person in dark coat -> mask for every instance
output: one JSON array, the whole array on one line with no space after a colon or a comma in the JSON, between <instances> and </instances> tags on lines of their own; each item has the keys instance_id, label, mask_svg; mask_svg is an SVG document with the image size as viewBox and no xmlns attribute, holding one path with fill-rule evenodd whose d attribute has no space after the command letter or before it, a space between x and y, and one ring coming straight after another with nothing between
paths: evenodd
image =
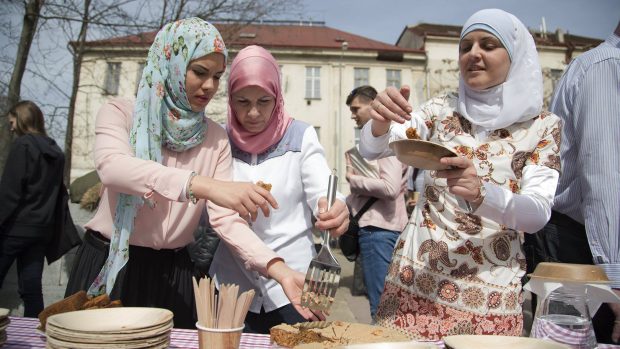
<instances>
[{"instance_id":1,"label":"person in dark coat","mask_svg":"<svg viewBox=\"0 0 620 349\"><path fill-rule=\"evenodd\" d=\"M36 317L44 307L41 282L46 248L51 239L54 228L56 207L63 180L64 156L62 151L53 139L46 135L43 114L36 104L30 101L21 101L11 108L8 114L11 130L18 136L13 142L0 183L0 288L13 262L17 259L18 291L24 303L24 317Z\"/></svg>"}]
</instances>

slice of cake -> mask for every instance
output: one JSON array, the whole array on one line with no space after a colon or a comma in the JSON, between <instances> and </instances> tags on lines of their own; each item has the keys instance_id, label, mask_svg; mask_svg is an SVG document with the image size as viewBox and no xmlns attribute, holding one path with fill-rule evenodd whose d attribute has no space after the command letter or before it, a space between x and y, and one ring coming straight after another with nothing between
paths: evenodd
<instances>
[{"instance_id":1,"label":"slice of cake","mask_svg":"<svg viewBox=\"0 0 620 349\"><path fill-rule=\"evenodd\" d=\"M301 349L315 349L331 348L351 344L356 344L386 342L411 341L408 337L400 333L390 329L358 323L351 323L339 321L331 321L333 322L305 323L292 325L282 324L271 328L270 333L271 341L282 347Z\"/></svg>"}]
</instances>

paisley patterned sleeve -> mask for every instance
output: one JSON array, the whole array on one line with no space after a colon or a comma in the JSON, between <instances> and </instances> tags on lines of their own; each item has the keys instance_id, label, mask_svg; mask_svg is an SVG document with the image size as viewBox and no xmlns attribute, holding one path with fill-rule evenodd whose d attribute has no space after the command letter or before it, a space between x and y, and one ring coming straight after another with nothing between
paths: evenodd
<instances>
[{"instance_id":1,"label":"paisley patterned sleeve","mask_svg":"<svg viewBox=\"0 0 620 349\"><path fill-rule=\"evenodd\" d=\"M561 135L561 119L552 113L544 112L539 116L541 119L541 127L539 132L541 137L534 149L526 160L524 165L535 165L548 167L561 173L560 153Z\"/></svg>"}]
</instances>

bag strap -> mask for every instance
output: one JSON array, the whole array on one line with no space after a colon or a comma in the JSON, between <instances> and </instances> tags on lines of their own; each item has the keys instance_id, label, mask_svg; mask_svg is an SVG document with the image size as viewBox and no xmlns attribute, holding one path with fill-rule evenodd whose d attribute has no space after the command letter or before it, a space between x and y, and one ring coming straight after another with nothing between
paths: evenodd
<instances>
[{"instance_id":1,"label":"bag strap","mask_svg":"<svg viewBox=\"0 0 620 349\"><path fill-rule=\"evenodd\" d=\"M354 217L355 220L359 220L359 218L379 199L375 197L371 197L363 206Z\"/></svg>"}]
</instances>

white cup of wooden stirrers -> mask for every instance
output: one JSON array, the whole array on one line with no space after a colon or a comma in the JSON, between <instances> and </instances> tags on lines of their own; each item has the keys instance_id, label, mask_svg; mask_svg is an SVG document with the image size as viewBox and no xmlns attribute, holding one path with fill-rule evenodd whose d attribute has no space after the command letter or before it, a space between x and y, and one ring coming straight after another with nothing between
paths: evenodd
<instances>
[{"instance_id":1,"label":"white cup of wooden stirrers","mask_svg":"<svg viewBox=\"0 0 620 349\"><path fill-rule=\"evenodd\" d=\"M244 326L244 321L248 310L254 295L254 290L250 290L239 294L239 285L231 285L221 284L219 291L216 295L216 289L215 282L208 278L202 278L198 283L194 277L193 282L198 318L196 325L198 332L200 349L235 349L239 347L241 336Z\"/></svg>"}]
</instances>

